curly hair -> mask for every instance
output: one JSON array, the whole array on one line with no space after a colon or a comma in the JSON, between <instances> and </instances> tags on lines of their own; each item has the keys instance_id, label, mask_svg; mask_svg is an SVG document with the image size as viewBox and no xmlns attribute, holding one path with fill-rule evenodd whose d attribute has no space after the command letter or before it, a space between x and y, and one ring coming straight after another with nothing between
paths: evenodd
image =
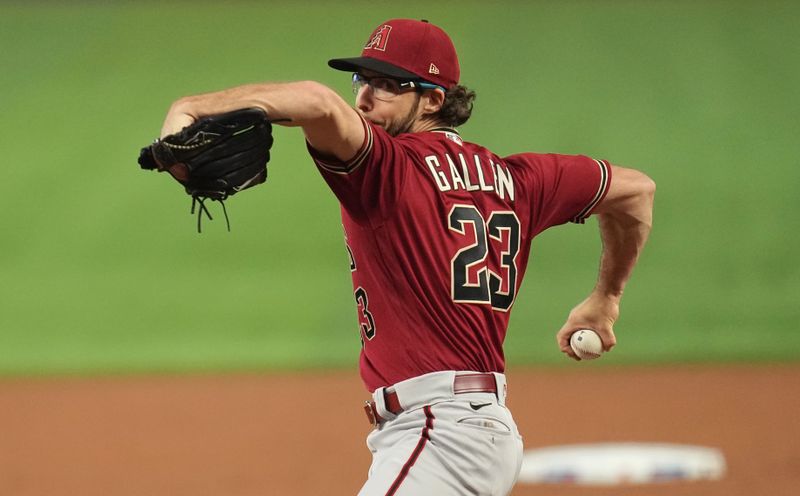
<instances>
[{"instance_id":1,"label":"curly hair","mask_svg":"<svg viewBox=\"0 0 800 496\"><path fill-rule=\"evenodd\" d=\"M476 97L475 91L469 89L464 86L459 85L447 90L444 103L438 113L439 119L445 124L452 127L456 127L462 125L470 118L473 107L473 102Z\"/></svg>"}]
</instances>

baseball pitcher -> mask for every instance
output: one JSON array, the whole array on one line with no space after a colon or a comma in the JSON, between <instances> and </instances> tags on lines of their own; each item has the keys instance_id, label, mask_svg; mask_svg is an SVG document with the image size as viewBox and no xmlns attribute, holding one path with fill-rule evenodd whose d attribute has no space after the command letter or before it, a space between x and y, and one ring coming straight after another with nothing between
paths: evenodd
<instances>
[{"instance_id":1,"label":"baseball pitcher","mask_svg":"<svg viewBox=\"0 0 800 496\"><path fill-rule=\"evenodd\" d=\"M361 338L360 373L373 398L364 408L374 428L366 441L374 458L360 495L448 496L453 495L507 495L516 481L522 458L522 441L506 402L508 393L503 345L509 318L527 266L532 239L544 229L596 215L603 244L598 279L585 300L576 305L555 337L562 352L578 360L568 341L577 329L593 329L600 335L605 351L616 345L612 324L618 319L620 296L650 232L655 183L641 172L613 165L600 157L523 153L502 157L464 138L458 128L470 118L475 93L461 84L459 63L453 42L441 28L425 21L394 19L382 23L369 35L359 57L331 59L328 66L351 74L356 106L352 106L327 86L312 81L245 85L218 92L182 98L172 104L163 124L162 137L176 151L181 133L201 144L209 133L185 132L211 116L258 108L271 123L302 128L312 160L340 203ZM186 182L186 163L174 163L164 151L147 163ZM252 121L227 133L236 137L252 131ZM258 138L268 150L272 137ZM260 171L243 175L252 183Z\"/></svg>"}]
</instances>

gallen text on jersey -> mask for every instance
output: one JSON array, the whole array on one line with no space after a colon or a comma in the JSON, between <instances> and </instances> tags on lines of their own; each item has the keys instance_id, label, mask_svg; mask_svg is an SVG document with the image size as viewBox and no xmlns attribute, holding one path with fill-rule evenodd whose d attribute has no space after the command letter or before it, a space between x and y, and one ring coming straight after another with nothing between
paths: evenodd
<instances>
[{"instance_id":1,"label":"gallen text on jersey","mask_svg":"<svg viewBox=\"0 0 800 496\"><path fill-rule=\"evenodd\" d=\"M493 192L504 200L514 201L514 185L513 178L508 168L489 159L486 165L478 154L473 154L472 160L467 159L462 152L458 154L457 161L449 154L445 153L443 156L429 155L425 157L425 161L439 190L443 192L454 191L461 189L469 191Z\"/></svg>"}]
</instances>

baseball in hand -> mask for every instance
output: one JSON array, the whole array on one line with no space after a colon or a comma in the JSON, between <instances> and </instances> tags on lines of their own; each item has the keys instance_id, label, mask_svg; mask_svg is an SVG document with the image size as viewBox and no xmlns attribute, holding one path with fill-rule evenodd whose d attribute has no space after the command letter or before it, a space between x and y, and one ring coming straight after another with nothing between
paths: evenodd
<instances>
[{"instance_id":1,"label":"baseball in hand","mask_svg":"<svg viewBox=\"0 0 800 496\"><path fill-rule=\"evenodd\" d=\"M570 346L578 357L583 360L592 360L600 357L603 351L603 344L598 334L592 330L588 329L580 329L572 334L570 338Z\"/></svg>"}]
</instances>

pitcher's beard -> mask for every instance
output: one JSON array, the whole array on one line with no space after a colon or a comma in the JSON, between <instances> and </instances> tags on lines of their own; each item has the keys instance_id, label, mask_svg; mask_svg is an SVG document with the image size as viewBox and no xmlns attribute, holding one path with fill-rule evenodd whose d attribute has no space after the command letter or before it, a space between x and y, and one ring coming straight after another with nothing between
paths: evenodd
<instances>
[{"instance_id":1,"label":"pitcher's beard","mask_svg":"<svg viewBox=\"0 0 800 496\"><path fill-rule=\"evenodd\" d=\"M417 93L415 103L406 115L401 119L390 124L386 129L387 132L390 136L395 137L401 134L410 132L412 127L416 120L416 116L420 100L419 94Z\"/></svg>"}]
</instances>

